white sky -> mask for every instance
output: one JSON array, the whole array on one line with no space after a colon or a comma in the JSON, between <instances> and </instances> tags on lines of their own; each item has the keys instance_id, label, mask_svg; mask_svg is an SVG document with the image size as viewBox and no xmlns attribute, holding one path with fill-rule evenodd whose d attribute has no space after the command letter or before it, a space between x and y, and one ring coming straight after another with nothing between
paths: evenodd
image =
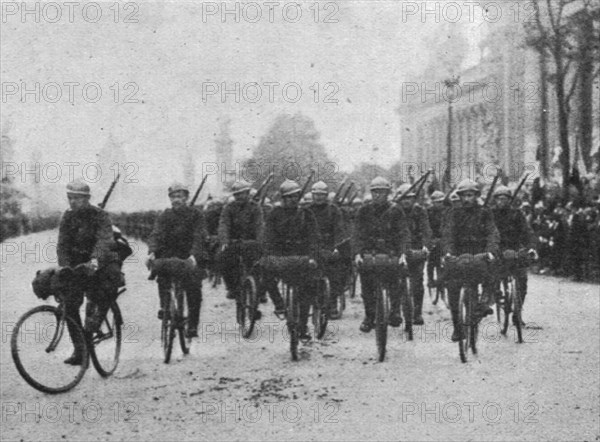
<instances>
[{"instance_id":1,"label":"white sky","mask_svg":"<svg viewBox=\"0 0 600 442\"><path fill-rule=\"evenodd\" d=\"M214 134L218 132L218 118L230 117L235 159L246 158L279 112L301 112L315 120L323 144L342 170L349 170L358 162L373 160L385 167L400 159L399 118L397 112L402 81L422 63L429 48L424 48L420 40L436 28L435 17L425 22L418 17L403 21L401 2L346 1L337 3L339 11L333 16L339 23L323 23L325 16L335 7L320 1L320 23L314 23L314 2L301 2L303 16L298 23L287 23L282 16L283 1L275 10L273 23L269 22L267 5L261 1L263 17L258 23L237 22L229 15L224 24L220 15L203 16L200 2L139 3L138 23L123 23L127 14L122 5L118 23L114 23L114 3L101 3L103 15L98 23L88 23L82 18L81 5L75 10L73 23L69 23L66 6L59 23L35 22L32 17L2 15L2 81L5 88L8 83L25 84L31 90L38 81L41 87L50 82L61 83L63 96L58 103L36 102L33 94L20 103L20 91L14 96L3 95L2 121L12 120L11 138L15 140L18 160L29 160L33 150L39 149L44 162L93 161L112 133L115 140L124 144L129 160L139 163L139 177L143 182L166 183L181 177L181 146L196 145L202 161L213 161ZM241 99L237 104L231 94L223 104L218 93L202 102L202 82L226 83L230 89L235 84L277 82L281 85L294 82L301 85L303 95L296 104L283 100L281 86L275 88L274 103L269 103L267 86L262 86L263 98L256 104ZM97 103L87 103L81 96L82 86L75 86L74 104L69 103L66 82L99 83L103 96ZM130 81L140 87L135 97L144 104L121 103L128 92L122 86ZM330 89L324 89L327 82L338 84L337 105L323 102ZM120 104L115 104L112 84L121 84ZM319 103L314 103L314 94L309 88L315 83L320 83ZM473 41L477 38L477 26L471 26ZM374 145L379 147L377 158L371 157ZM56 92L49 87L47 93L51 100Z\"/></svg>"}]
</instances>

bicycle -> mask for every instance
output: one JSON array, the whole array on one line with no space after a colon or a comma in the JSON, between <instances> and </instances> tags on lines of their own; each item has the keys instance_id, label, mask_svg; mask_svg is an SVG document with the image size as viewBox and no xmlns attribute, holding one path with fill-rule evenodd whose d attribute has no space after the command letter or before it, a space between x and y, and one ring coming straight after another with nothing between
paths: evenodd
<instances>
[{"instance_id":1,"label":"bicycle","mask_svg":"<svg viewBox=\"0 0 600 442\"><path fill-rule=\"evenodd\" d=\"M233 244L241 246L240 252L236 257L238 263L241 286L241 290L238 289L236 303L236 320L240 327L244 338L249 338L254 330L255 322L262 317L258 308L259 303L257 282L255 276L257 268L253 263L249 272L244 253L248 250L252 256L253 249L258 250L258 243L255 241L238 241ZM250 261L254 261L251 255Z\"/></svg>"},{"instance_id":2,"label":"bicycle","mask_svg":"<svg viewBox=\"0 0 600 442\"><path fill-rule=\"evenodd\" d=\"M56 284L55 289L39 297L44 300L52 296L57 300L58 306L44 305L35 307L27 312L17 321L11 339L11 354L18 372L29 385L40 391L51 394L63 393L72 389L80 382L89 366L90 357L95 370L104 378L111 376L118 366L121 347L123 319L115 297L96 332L92 333L84 329L79 322L67 314L66 299L74 289L77 281L90 276L83 264L75 267L65 267L48 270ZM82 363L78 365L66 365L63 360L71 354L73 347L73 338L69 339L70 333L76 333L75 340L83 344L81 351ZM86 306L86 316L92 315L97 305L88 299ZM124 286L117 291L117 297L127 290ZM70 331L65 334L65 324Z\"/></svg>"},{"instance_id":3,"label":"bicycle","mask_svg":"<svg viewBox=\"0 0 600 442\"><path fill-rule=\"evenodd\" d=\"M152 264L152 272L149 279L153 279L157 276L166 278L168 281L168 293L161 320L161 344L163 351L163 357L164 363L169 363L171 358L175 336L178 333L180 346L184 356L190 353L191 339L187 337L188 333L189 320L189 311L186 292L183 288L182 280L186 273L191 271L189 261L178 258L163 258L161 259L155 259Z\"/></svg>"},{"instance_id":4,"label":"bicycle","mask_svg":"<svg viewBox=\"0 0 600 442\"><path fill-rule=\"evenodd\" d=\"M469 254L463 254L458 257L450 257L446 258L447 274L452 276L455 280L461 281L461 288L459 298L459 305L457 322L456 326L459 331L459 338L458 343L461 362L467 363L469 350L475 356L478 352L477 347L479 322L483 319L476 311L476 306L480 306L482 302L481 298L482 294L479 289L479 285L491 279L493 274L486 253L473 255Z\"/></svg>"},{"instance_id":5,"label":"bicycle","mask_svg":"<svg viewBox=\"0 0 600 442\"><path fill-rule=\"evenodd\" d=\"M401 300L404 304L404 311L407 318L406 332L408 333L408 340L413 340L412 319L412 309L406 304L410 302L408 289L405 285L406 273L406 268L397 264L398 258L385 254L364 254L363 261L359 269L360 272L375 272L375 333L378 352L378 361L382 363L385 359L387 342L387 331L389 324L389 319L391 312L391 295L387 280L391 277L397 277L401 279L400 284L400 290L405 292L402 296Z\"/></svg>"},{"instance_id":6,"label":"bicycle","mask_svg":"<svg viewBox=\"0 0 600 442\"><path fill-rule=\"evenodd\" d=\"M261 268L272 274L280 275L279 280L284 296L286 327L289 335L291 359L297 362L301 328L300 313L300 301L298 295L298 288L303 285L309 280L316 292L312 299L310 315L312 319L316 339L321 340L325 334L328 322L328 314L330 298L330 286L328 278L324 275L321 269L312 267L307 256L286 256L284 257L267 257L260 262Z\"/></svg>"},{"instance_id":7,"label":"bicycle","mask_svg":"<svg viewBox=\"0 0 600 442\"><path fill-rule=\"evenodd\" d=\"M506 336L509 325L509 318L512 314L514 324L517 331L517 343L523 343L522 334L522 322L521 315L523 302L516 288L516 282L514 276L514 272L520 267L526 267L529 263L529 255L525 249L522 249L517 252L513 250L504 250L503 257L499 279L501 283L502 290L496 300L496 307L497 319L501 326L501 334Z\"/></svg>"}]
</instances>

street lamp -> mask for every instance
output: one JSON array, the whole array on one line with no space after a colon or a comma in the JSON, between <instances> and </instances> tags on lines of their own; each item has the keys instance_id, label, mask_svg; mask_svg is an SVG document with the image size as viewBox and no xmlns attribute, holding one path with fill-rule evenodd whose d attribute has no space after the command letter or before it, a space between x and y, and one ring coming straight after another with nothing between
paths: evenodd
<instances>
[{"instance_id":1,"label":"street lamp","mask_svg":"<svg viewBox=\"0 0 600 442\"><path fill-rule=\"evenodd\" d=\"M444 80L446 91L445 95L448 101L448 119L447 138L446 167L445 176L443 182L444 191L452 187L451 186L450 180L451 176L452 146L452 105L456 97L456 86L458 86L460 77L459 76Z\"/></svg>"}]
</instances>

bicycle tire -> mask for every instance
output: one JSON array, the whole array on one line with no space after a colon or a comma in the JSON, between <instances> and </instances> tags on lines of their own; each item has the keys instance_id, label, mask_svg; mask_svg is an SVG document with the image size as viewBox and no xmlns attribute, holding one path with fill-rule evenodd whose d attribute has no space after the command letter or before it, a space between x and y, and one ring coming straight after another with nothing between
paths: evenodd
<instances>
[{"instance_id":1,"label":"bicycle tire","mask_svg":"<svg viewBox=\"0 0 600 442\"><path fill-rule=\"evenodd\" d=\"M355 298L358 279L358 272L355 266L353 266L352 277L352 281L350 291L350 297L351 299Z\"/></svg>"},{"instance_id":2,"label":"bicycle tire","mask_svg":"<svg viewBox=\"0 0 600 442\"><path fill-rule=\"evenodd\" d=\"M258 296L256 280L251 276L247 276L243 281L241 293L240 292L241 298L237 303L237 315L238 323L242 329L243 338L249 338L253 332L257 316Z\"/></svg>"},{"instance_id":3,"label":"bicycle tire","mask_svg":"<svg viewBox=\"0 0 600 442\"><path fill-rule=\"evenodd\" d=\"M517 343L523 343L522 330L522 321L521 317L522 309L522 301L520 296L516 290L516 285L513 278L513 290L514 295L513 298L514 302L513 317L513 321L515 325L517 332Z\"/></svg>"},{"instance_id":4,"label":"bicycle tire","mask_svg":"<svg viewBox=\"0 0 600 442\"><path fill-rule=\"evenodd\" d=\"M387 297L380 285L378 283L376 287L376 302L375 323L376 339L378 351L378 361L382 363L385 359L387 339L387 329L388 325L389 311L386 307L387 303L385 298Z\"/></svg>"},{"instance_id":5,"label":"bicycle tire","mask_svg":"<svg viewBox=\"0 0 600 442\"><path fill-rule=\"evenodd\" d=\"M298 361L298 354L300 318L299 307L297 296L293 287L287 286L286 289L286 296L287 304L286 319L290 342L291 359L294 361Z\"/></svg>"},{"instance_id":6,"label":"bicycle tire","mask_svg":"<svg viewBox=\"0 0 600 442\"><path fill-rule=\"evenodd\" d=\"M19 347L19 339L21 327L31 317L41 312L52 313L57 321L57 325L53 336L50 342L56 346L61 340L65 338L65 333L68 337L67 322L71 323L80 335L81 342L85 343L85 334L82 327L70 317L63 317L60 309L56 307L47 305L41 305L30 310L20 317L16 324L11 337L11 351L12 357L18 372L29 385L36 389L45 393L54 394L62 393L70 390L76 386L82 379L89 365L89 353L85 344L82 349L83 355L83 362L79 367L72 380L64 385L56 387L47 385L36 379L28 372L21 358L21 350ZM51 353L50 344L44 352ZM39 324L41 321L35 321L34 324ZM46 366L44 371L48 371ZM61 324L62 320L66 321Z\"/></svg>"},{"instance_id":7,"label":"bicycle tire","mask_svg":"<svg viewBox=\"0 0 600 442\"><path fill-rule=\"evenodd\" d=\"M477 354L477 346L478 330L479 320L476 320L474 316L474 307L478 302L478 296L477 287L468 287L467 290L469 297L469 317L468 315L469 326L467 331L468 333L468 347L474 355Z\"/></svg>"},{"instance_id":8,"label":"bicycle tire","mask_svg":"<svg viewBox=\"0 0 600 442\"><path fill-rule=\"evenodd\" d=\"M502 280L502 292L503 294L502 305L497 305L498 320L501 326L501 334L506 336L508 330L509 324L509 319L511 311L512 311L513 295L511 288L507 280Z\"/></svg>"},{"instance_id":9,"label":"bicycle tire","mask_svg":"<svg viewBox=\"0 0 600 442\"><path fill-rule=\"evenodd\" d=\"M320 277L317 282L317 291L313 305L313 322L316 338L320 340L325 334L328 322L328 313L330 302L330 283L328 277Z\"/></svg>"},{"instance_id":10,"label":"bicycle tire","mask_svg":"<svg viewBox=\"0 0 600 442\"><path fill-rule=\"evenodd\" d=\"M164 311L161 330L161 341L163 349L164 363L168 364L171 358L173 347L173 343L176 331L175 324L174 322L176 314L173 300L175 296L175 288L172 284L169 290L168 304Z\"/></svg>"},{"instance_id":11,"label":"bicycle tire","mask_svg":"<svg viewBox=\"0 0 600 442\"><path fill-rule=\"evenodd\" d=\"M468 360L468 333L467 331L468 327L467 322L470 315L470 304L467 298L468 294L466 288L462 287L460 293L458 315L456 326L458 329L460 334L460 338L458 342L460 361L465 364Z\"/></svg>"},{"instance_id":12,"label":"bicycle tire","mask_svg":"<svg viewBox=\"0 0 600 442\"><path fill-rule=\"evenodd\" d=\"M178 283L177 292L177 316L176 321L180 346L184 355L186 355L190 353L191 339L187 338L189 323L189 306L187 300L187 293L182 289Z\"/></svg>"},{"instance_id":13,"label":"bicycle tire","mask_svg":"<svg viewBox=\"0 0 600 442\"><path fill-rule=\"evenodd\" d=\"M103 377L108 377L114 373L118 365L119 361L121 347L122 333L121 327L123 322L120 310L116 302L113 302L109 308L106 315L101 324L100 330L104 336L101 337L88 335L88 341L89 351L93 365L98 373ZM114 337L114 358L111 364L106 364L103 358L98 355L96 348L98 344Z\"/></svg>"}]
</instances>

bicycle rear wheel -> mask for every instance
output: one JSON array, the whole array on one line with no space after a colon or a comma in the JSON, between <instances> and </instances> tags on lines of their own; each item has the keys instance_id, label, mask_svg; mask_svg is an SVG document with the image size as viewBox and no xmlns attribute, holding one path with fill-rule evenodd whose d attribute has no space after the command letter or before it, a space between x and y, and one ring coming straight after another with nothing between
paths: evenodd
<instances>
[{"instance_id":1,"label":"bicycle rear wheel","mask_svg":"<svg viewBox=\"0 0 600 442\"><path fill-rule=\"evenodd\" d=\"M85 342L85 335L83 330L72 318L64 316L59 308L47 305L42 305L34 308L24 314L17 322L11 337L11 351L13 360L18 371L28 384L40 391L53 394L65 392L75 387L83 377L89 365L89 354ZM65 365L64 360L70 356L74 348L68 329L78 334L76 338L82 343L82 365Z\"/></svg>"},{"instance_id":2,"label":"bicycle rear wheel","mask_svg":"<svg viewBox=\"0 0 600 442\"><path fill-rule=\"evenodd\" d=\"M375 323L376 339L378 351L378 358L379 362L383 362L385 358L387 339L387 331L389 315L389 302L386 294L379 284L377 284L376 291L376 302Z\"/></svg>"},{"instance_id":3,"label":"bicycle rear wheel","mask_svg":"<svg viewBox=\"0 0 600 442\"><path fill-rule=\"evenodd\" d=\"M103 377L107 377L113 374L117 367L119 362L122 335L121 328L123 322L119 308L116 302L113 302L101 324L98 332L88 337L88 346L93 365L98 373Z\"/></svg>"},{"instance_id":4,"label":"bicycle rear wheel","mask_svg":"<svg viewBox=\"0 0 600 442\"><path fill-rule=\"evenodd\" d=\"M317 291L313 305L313 315L312 315L315 334L317 339L322 339L327 329L328 317L328 313L330 302L330 285L328 277L320 277L317 282Z\"/></svg>"},{"instance_id":5,"label":"bicycle rear wheel","mask_svg":"<svg viewBox=\"0 0 600 442\"><path fill-rule=\"evenodd\" d=\"M258 298L257 285L254 277L249 276L244 279L240 295L242 299L238 299L237 306L237 321L242 330L243 337L248 338L252 334L257 317L256 313L258 304Z\"/></svg>"},{"instance_id":6,"label":"bicycle rear wheel","mask_svg":"<svg viewBox=\"0 0 600 442\"><path fill-rule=\"evenodd\" d=\"M300 324L300 314L299 301L297 298L297 294L293 287L287 286L286 291L287 308L286 315L287 326L289 334L291 358L294 362L298 360L299 330Z\"/></svg>"}]
</instances>

